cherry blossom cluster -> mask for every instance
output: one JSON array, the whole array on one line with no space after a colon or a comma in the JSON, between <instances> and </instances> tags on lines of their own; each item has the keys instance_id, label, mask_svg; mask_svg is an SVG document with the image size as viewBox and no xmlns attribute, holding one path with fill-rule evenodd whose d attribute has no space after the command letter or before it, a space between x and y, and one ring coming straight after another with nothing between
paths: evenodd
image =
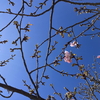
<instances>
[{"instance_id":1,"label":"cherry blossom cluster","mask_svg":"<svg viewBox=\"0 0 100 100\"><path fill-rule=\"evenodd\" d=\"M72 62L71 53L70 53L67 51L65 51L65 55L64 60L65 62L70 63Z\"/></svg>"},{"instance_id":2,"label":"cherry blossom cluster","mask_svg":"<svg viewBox=\"0 0 100 100\"><path fill-rule=\"evenodd\" d=\"M65 51L64 54L64 61L68 63L71 63L72 62L73 54L67 51ZM78 42L74 41L70 43L70 47L75 47L76 46L77 48ZM100 55L99 55L95 58L100 58Z\"/></svg>"},{"instance_id":3,"label":"cherry blossom cluster","mask_svg":"<svg viewBox=\"0 0 100 100\"><path fill-rule=\"evenodd\" d=\"M97 58L100 58L100 55L98 55Z\"/></svg>"},{"instance_id":4,"label":"cherry blossom cluster","mask_svg":"<svg viewBox=\"0 0 100 100\"><path fill-rule=\"evenodd\" d=\"M78 42L74 41L69 44L71 45L69 46L74 47L78 45Z\"/></svg>"}]
</instances>

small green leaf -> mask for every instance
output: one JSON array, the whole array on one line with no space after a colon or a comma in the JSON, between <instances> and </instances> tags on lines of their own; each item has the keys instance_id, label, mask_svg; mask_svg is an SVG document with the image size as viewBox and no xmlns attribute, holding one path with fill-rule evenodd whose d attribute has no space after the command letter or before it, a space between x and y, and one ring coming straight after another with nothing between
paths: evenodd
<instances>
[{"instance_id":1,"label":"small green leaf","mask_svg":"<svg viewBox=\"0 0 100 100\"><path fill-rule=\"evenodd\" d=\"M53 87L53 84L50 84L51 87Z\"/></svg>"},{"instance_id":2,"label":"small green leaf","mask_svg":"<svg viewBox=\"0 0 100 100\"><path fill-rule=\"evenodd\" d=\"M77 57L77 60L83 60L83 58L81 57Z\"/></svg>"},{"instance_id":3,"label":"small green leaf","mask_svg":"<svg viewBox=\"0 0 100 100\"><path fill-rule=\"evenodd\" d=\"M10 13L11 13L11 9L5 9Z\"/></svg>"},{"instance_id":4,"label":"small green leaf","mask_svg":"<svg viewBox=\"0 0 100 100\"><path fill-rule=\"evenodd\" d=\"M55 50L55 48L52 48L52 50Z\"/></svg>"},{"instance_id":5,"label":"small green leaf","mask_svg":"<svg viewBox=\"0 0 100 100\"><path fill-rule=\"evenodd\" d=\"M68 34L68 37L72 37L72 34Z\"/></svg>"},{"instance_id":6,"label":"small green leaf","mask_svg":"<svg viewBox=\"0 0 100 100\"><path fill-rule=\"evenodd\" d=\"M44 6L46 6L46 3L43 3Z\"/></svg>"},{"instance_id":7,"label":"small green leaf","mask_svg":"<svg viewBox=\"0 0 100 100\"><path fill-rule=\"evenodd\" d=\"M63 29L62 25L59 29L61 31Z\"/></svg>"},{"instance_id":8,"label":"small green leaf","mask_svg":"<svg viewBox=\"0 0 100 100\"><path fill-rule=\"evenodd\" d=\"M73 67L77 65L76 63L73 63L72 66Z\"/></svg>"},{"instance_id":9,"label":"small green leaf","mask_svg":"<svg viewBox=\"0 0 100 100\"><path fill-rule=\"evenodd\" d=\"M40 56L39 54L38 58L42 57Z\"/></svg>"},{"instance_id":10,"label":"small green leaf","mask_svg":"<svg viewBox=\"0 0 100 100\"><path fill-rule=\"evenodd\" d=\"M37 51L37 53L41 53L41 51Z\"/></svg>"},{"instance_id":11,"label":"small green leaf","mask_svg":"<svg viewBox=\"0 0 100 100\"><path fill-rule=\"evenodd\" d=\"M34 45L38 48L38 44Z\"/></svg>"},{"instance_id":12,"label":"small green leaf","mask_svg":"<svg viewBox=\"0 0 100 100\"><path fill-rule=\"evenodd\" d=\"M39 8L42 9L42 6Z\"/></svg>"},{"instance_id":13,"label":"small green leaf","mask_svg":"<svg viewBox=\"0 0 100 100\"><path fill-rule=\"evenodd\" d=\"M39 5L43 5L43 3L39 3Z\"/></svg>"},{"instance_id":14,"label":"small green leaf","mask_svg":"<svg viewBox=\"0 0 100 100\"><path fill-rule=\"evenodd\" d=\"M49 79L49 76L47 75L42 77L45 77L43 78Z\"/></svg>"},{"instance_id":15,"label":"small green leaf","mask_svg":"<svg viewBox=\"0 0 100 100\"><path fill-rule=\"evenodd\" d=\"M68 30L63 30L63 33L66 33L67 31Z\"/></svg>"},{"instance_id":16,"label":"small green leaf","mask_svg":"<svg viewBox=\"0 0 100 100\"><path fill-rule=\"evenodd\" d=\"M59 33L62 37L63 38L64 38L64 34L62 33L63 32Z\"/></svg>"},{"instance_id":17,"label":"small green leaf","mask_svg":"<svg viewBox=\"0 0 100 100\"><path fill-rule=\"evenodd\" d=\"M55 44L59 43L56 41L55 41L54 40Z\"/></svg>"},{"instance_id":18,"label":"small green leaf","mask_svg":"<svg viewBox=\"0 0 100 100\"><path fill-rule=\"evenodd\" d=\"M88 76L88 71L84 71L85 76Z\"/></svg>"}]
</instances>

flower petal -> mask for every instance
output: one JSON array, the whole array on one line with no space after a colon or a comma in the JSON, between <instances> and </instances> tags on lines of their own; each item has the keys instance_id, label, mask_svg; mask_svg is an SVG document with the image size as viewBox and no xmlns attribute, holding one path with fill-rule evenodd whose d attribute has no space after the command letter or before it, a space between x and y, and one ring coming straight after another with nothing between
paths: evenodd
<instances>
[{"instance_id":1,"label":"flower petal","mask_svg":"<svg viewBox=\"0 0 100 100\"><path fill-rule=\"evenodd\" d=\"M71 58L71 54L67 51L65 51L65 55L64 60L65 62L70 63L72 62Z\"/></svg>"},{"instance_id":2,"label":"flower petal","mask_svg":"<svg viewBox=\"0 0 100 100\"><path fill-rule=\"evenodd\" d=\"M100 55L98 55L97 58L100 58Z\"/></svg>"}]
</instances>

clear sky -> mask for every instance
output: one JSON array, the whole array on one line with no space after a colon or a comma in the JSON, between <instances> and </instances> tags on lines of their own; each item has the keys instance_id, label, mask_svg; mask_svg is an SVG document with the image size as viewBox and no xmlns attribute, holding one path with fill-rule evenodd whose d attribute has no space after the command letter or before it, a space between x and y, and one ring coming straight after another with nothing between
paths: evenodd
<instances>
[{"instance_id":1,"label":"clear sky","mask_svg":"<svg viewBox=\"0 0 100 100\"><path fill-rule=\"evenodd\" d=\"M8 40L8 43L4 44L5 45L0 44L0 61L6 60L6 59L10 58L10 55L15 54L16 54L13 61L12 59L6 66L0 68L0 74L5 78L9 85L28 91L28 89L23 85L25 84L21 81L25 79L27 83L31 85L30 81L29 81L27 73L25 71L20 53L21 52L17 50L14 52L10 52L10 48L15 48L15 47L12 43L18 36L18 32L12 22L6 29L1 32L2 36L0 39L0 41L4 40ZM36 43L37 44L38 44L42 43L45 39L49 38L48 37L49 26L50 12L48 12L43 15L38 17L24 17L22 26L24 27L27 23L29 23L33 24L30 28L30 32L28 32L22 31L23 36L25 34L29 36L30 38L28 42L24 43L23 44L25 57L29 70L37 68L36 67L36 61L29 56L33 55ZM44 98L45 98L49 95L55 96L58 99L56 100L60 100L61 99L57 96L52 93L54 92L50 86L50 84L54 84L56 90L64 95L67 91L66 91L62 88L67 87L70 91L74 91L74 87L78 86L80 82L83 82L83 80L77 79L73 77L68 76L70 77L63 76L49 68L47 68L46 73L44 74L49 75L50 79L46 80L46 79L43 80L47 83L45 83L45 86L40 85L40 90L39 88L40 95ZM73 5L61 2L56 5L54 10L53 23L53 27L57 29L62 26L64 28L74 24L75 23L83 20L94 14L77 14L77 12L74 12L74 7L79 7L81 6ZM93 57L99 55L100 53L100 44L99 46L100 41L100 37L94 37L92 40L90 36L85 36L87 37L81 37L77 39L78 43L82 45L79 49L73 48L69 46L65 49L68 51L71 51L79 56L83 56L83 60L78 63L83 64L86 66L89 64L91 65L93 62ZM63 38L59 35L55 36L57 37L52 38L52 46L54 43L54 41L58 41L58 44L56 45L56 49L51 55L48 62L50 63L54 61L56 56L57 56L61 53L62 49L66 43L72 39L72 37L68 37L66 33L64 38ZM21 7L21 0L12 0L15 2L15 6L13 6L9 5L7 0L2 0L4 1L0 1L0 11L8 11L5 9L11 9L11 11L17 13ZM79 72L77 67L71 67L72 62L70 65L62 60L61 65L54 67L57 69L61 71L62 70L71 74L77 73ZM0 29L2 29L14 16L15 15L4 14L0 13ZM40 55L42 56L39 61L39 66L43 66L45 63L45 59L47 48L48 43L46 41L40 48L41 51ZM25 13L29 14L29 13L33 12L35 8L34 6L38 6L38 3L42 2L44 0L40 1L34 0L32 8L27 8L29 7L25 6ZM11 98L7 99L10 100L27 100L29 99L25 97L15 93L14 94ZM87 27L82 27L82 29L79 25L75 27L74 26L74 31L75 35L81 34L79 33ZM45 9L49 8L51 4L51 0L49 1L48 1L46 6L45 7L44 5L42 10L40 9L38 13L42 13ZM93 31L89 30L86 34L92 34L98 31ZM14 20L16 21L20 21L18 20L22 17L19 17ZM34 76L32 76L35 80L35 74L31 74ZM4 98L0 97L0 100L5 100ZM52 35L55 34L55 31L52 31ZM39 75L41 76L42 69L41 71L40 69L40 73ZM100 22L96 24L99 26ZM94 0L91 0L91 2L94 1ZM90 8L94 8L96 7L92 7ZM73 62L75 62L74 60L73 58ZM0 82L2 82L1 78ZM7 95L6 90L5 93ZM95 0L97 1L99 1L100 0ZM16 46L19 47L19 46L20 45ZM86 6L89 7L91 6Z\"/></svg>"}]
</instances>

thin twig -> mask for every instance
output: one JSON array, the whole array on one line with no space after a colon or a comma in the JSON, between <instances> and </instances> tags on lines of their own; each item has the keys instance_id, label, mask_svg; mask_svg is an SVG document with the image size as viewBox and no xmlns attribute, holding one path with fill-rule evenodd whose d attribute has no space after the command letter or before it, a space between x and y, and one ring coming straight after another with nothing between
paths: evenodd
<instances>
[{"instance_id":1,"label":"thin twig","mask_svg":"<svg viewBox=\"0 0 100 100\"><path fill-rule=\"evenodd\" d=\"M46 66L47 64L47 63L49 55L50 48L51 42L51 38L52 26L53 16L54 10L54 6L55 0L52 0L52 7L50 17L50 22L49 31L48 35L49 33L48 45L47 52L45 60L46 62ZM46 70L46 67L44 67L44 68L41 79L42 81L42 77L43 77Z\"/></svg>"},{"instance_id":2,"label":"thin twig","mask_svg":"<svg viewBox=\"0 0 100 100\"><path fill-rule=\"evenodd\" d=\"M0 32L4 30L6 28L15 20L22 10L23 9L23 5L21 8L14 18L4 27L0 30ZM1 10L0 12L1 14Z\"/></svg>"},{"instance_id":3,"label":"thin twig","mask_svg":"<svg viewBox=\"0 0 100 100\"><path fill-rule=\"evenodd\" d=\"M100 5L99 1L98 3L96 3L84 2L74 2L67 0L58 0L61 1L66 2L71 4L78 5L88 5L95 6Z\"/></svg>"}]
</instances>

